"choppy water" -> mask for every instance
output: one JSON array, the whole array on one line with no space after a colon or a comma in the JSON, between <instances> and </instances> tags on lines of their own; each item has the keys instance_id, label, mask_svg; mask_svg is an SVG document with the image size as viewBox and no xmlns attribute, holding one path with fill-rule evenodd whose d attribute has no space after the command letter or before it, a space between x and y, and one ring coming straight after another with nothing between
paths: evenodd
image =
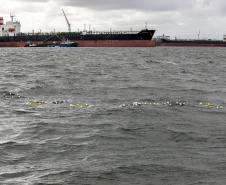
<instances>
[{"instance_id":1,"label":"choppy water","mask_svg":"<svg viewBox=\"0 0 226 185\"><path fill-rule=\"evenodd\" d=\"M170 184L174 185L189 184L226 184L226 110L225 106L226 100L226 66L225 61L226 53L224 48L171 48L158 47L154 48L0 48L0 184L95 184L101 185L112 184L116 185L149 184ZM187 101L184 106L168 106L164 104L169 101ZM207 107L199 104L202 102L224 106L218 109L211 105ZM45 100L48 104L32 105L26 103ZM70 104L95 105L92 107L70 107ZM134 102L147 102L153 105L132 105ZM5 96L9 92L19 94L22 98L17 98L9 95ZM56 100L68 100L69 102L58 104L51 104Z\"/></svg>"}]
</instances>

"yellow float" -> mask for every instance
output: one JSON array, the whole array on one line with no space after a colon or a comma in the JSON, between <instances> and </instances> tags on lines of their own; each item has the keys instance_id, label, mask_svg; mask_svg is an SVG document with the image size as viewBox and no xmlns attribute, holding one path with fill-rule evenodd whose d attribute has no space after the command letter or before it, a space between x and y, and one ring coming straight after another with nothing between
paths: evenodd
<instances>
[{"instance_id":1,"label":"yellow float","mask_svg":"<svg viewBox=\"0 0 226 185\"><path fill-rule=\"evenodd\" d=\"M208 108L217 108L221 109L224 107L220 105L215 105L210 103L206 103L200 102L200 105Z\"/></svg>"},{"instance_id":2,"label":"yellow float","mask_svg":"<svg viewBox=\"0 0 226 185\"><path fill-rule=\"evenodd\" d=\"M84 104L80 105L81 104L75 104L77 105L70 104L70 107L85 108L83 107L93 107L93 105Z\"/></svg>"}]
</instances>

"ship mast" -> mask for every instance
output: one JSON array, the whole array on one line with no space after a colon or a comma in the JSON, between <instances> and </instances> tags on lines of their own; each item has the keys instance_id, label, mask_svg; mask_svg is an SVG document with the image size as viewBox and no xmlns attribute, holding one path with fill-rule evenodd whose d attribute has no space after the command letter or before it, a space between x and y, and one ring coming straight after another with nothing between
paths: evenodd
<instances>
[{"instance_id":1,"label":"ship mast","mask_svg":"<svg viewBox=\"0 0 226 185\"><path fill-rule=\"evenodd\" d=\"M70 33L71 31L71 29L70 24L66 16L66 13L65 15L63 8L62 10L68 25L68 29Z\"/></svg>"},{"instance_id":2,"label":"ship mast","mask_svg":"<svg viewBox=\"0 0 226 185\"><path fill-rule=\"evenodd\" d=\"M11 20L11 24L13 24L13 19L15 16L15 14L14 13L10 13Z\"/></svg>"}]
</instances>

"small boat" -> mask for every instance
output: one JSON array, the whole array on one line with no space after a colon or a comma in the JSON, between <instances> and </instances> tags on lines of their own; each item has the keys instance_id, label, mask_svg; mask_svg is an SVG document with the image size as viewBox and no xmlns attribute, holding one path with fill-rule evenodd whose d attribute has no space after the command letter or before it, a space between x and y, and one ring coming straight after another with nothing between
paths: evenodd
<instances>
[{"instance_id":1,"label":"small boat","mask_svg":"<svg viewBox=\"0 0 226 185\"><path fill-rule=\"evenodd\" d=\"M64 40L60 43L55 43L57 42L49 43L41 43L33 44L30 42L29 42L23 47L77 47L78 45L78 43L73 42L69 42L68 40L66 41Z\"/></svg>"},{"instance_id":2,"label":"small boat","mask_svg":"<svg viewBox=\"0 0 226 185\"><path fill-rule=\"evenodd\" d=\"M28 41L26 45L23 47L59 47L59 44L55 43L56 42L50 43L41 43L43 42L35 44L34 44L29 41Z\"/></svg>"},{"instance_id":3,"label":"small boat","mask_svg":"<svg viewBox=\"0 0 226 185\"><path fill-rule=\"evenodd\" d=\"M66 41L64 37L63 39L59 46L62 47L77 47L78 45L78 43L72 42L67 41L69 40Z\"/></svg>"}]
</instances>

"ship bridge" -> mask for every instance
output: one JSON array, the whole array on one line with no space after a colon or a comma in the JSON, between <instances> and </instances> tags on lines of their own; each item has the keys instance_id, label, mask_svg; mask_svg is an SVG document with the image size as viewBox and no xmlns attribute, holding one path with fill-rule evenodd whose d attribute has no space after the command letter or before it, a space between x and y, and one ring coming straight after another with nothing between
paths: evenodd
<instances>
[{"instance_id":1,"label":"ship bridge","mask_svg":"<svg viewBox=\"0 0 226 185\"><path fill-rule=\"evenodd\" d=\"M20 31L21 25L19 21L15 21L13 20L15 16L16 15L11 13L10 16L11 17L11 21L7 21L5 25L4 22L4 18L2 17L0 17L0 36L14 36L18 34L19 32L20 34Z\"/></svg>"}]
</instances>

